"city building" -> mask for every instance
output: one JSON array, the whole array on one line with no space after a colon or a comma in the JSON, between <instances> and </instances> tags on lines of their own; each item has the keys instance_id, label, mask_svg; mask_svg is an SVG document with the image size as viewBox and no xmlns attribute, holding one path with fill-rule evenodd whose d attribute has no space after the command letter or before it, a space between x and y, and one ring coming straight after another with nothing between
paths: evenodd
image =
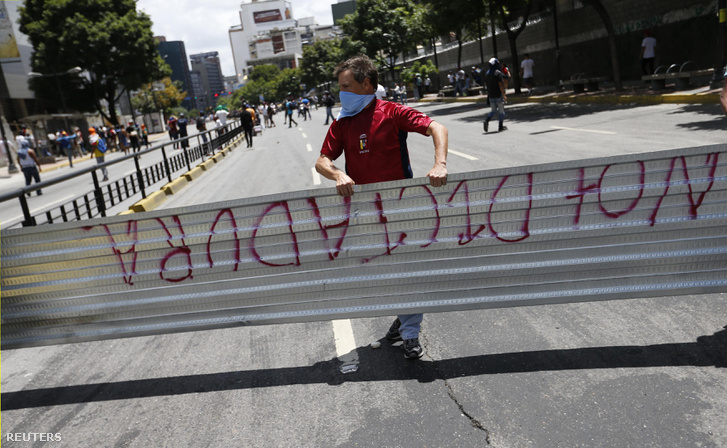
<instances>
[{"instance_id":1,"label":"city building","mask_svg":"<svg viewBox=\"0 0 727 448\"><path fill-rule=\"evenodd\" d=\"M338 3L332 4L331 7L334 25L337 25L340 20L346 15L355 13L356 9L356 0L338 0Z\"/></svg>"},{"instance_id":2,"label":"city building","mask_svg":"<svg viewBox=\"0 0 727 448\"><path fill-rule=\"evenodd\" d=\"M224 93L225 89L218 51L190 55L192 70L196 79L192 81L193 89L199 86L201 90L195 90L197 99L197 108L201 110L210 107L214 107L220 94Z\"/></svg>"},{"instance_id":3,"label":"city building","mask_svg":"<svg viewBox=\"0 0 727 448\"><path fill-rule=\"evenodd\" d=\"M191 81L189 65L184 42L180 41L166 41L165 36L157 36L158 46L159 52L164 60L171 68L172 72L171 77L172 81L179 81L182 86L182 90L188 94L183 101L182 106L187 109L194 107L194 100L195 92Z\"/></svg>"},{"instance_id":4,"label":"city building","mask_svg":"<svg viewBox=\"0 0 727 448\"><path fill-rule=\"evenodd\" d=\"M243 2L239 8L240 24L230 28L229 34L238 82L243 85L250 71L254 66L266 64L275 65L282 69L289 68L297 68L300 63L304 46L313 43L317 26L314 17L294 20L291 2L283 0L253 0L249 3Z\"/></svg>"}]
</instances>

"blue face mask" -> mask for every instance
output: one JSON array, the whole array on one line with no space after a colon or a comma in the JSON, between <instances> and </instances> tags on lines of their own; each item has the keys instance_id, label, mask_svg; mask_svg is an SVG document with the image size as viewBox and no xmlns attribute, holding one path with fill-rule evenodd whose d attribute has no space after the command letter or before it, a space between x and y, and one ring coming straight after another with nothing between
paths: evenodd
<instances>
[{"instance_id":1,"label":"blue face mask","mask_svg":"<svg viewBox=\"0 0 727 448\"><path fill-rule=\"evenodd\" d=\"M342 107L338 115L337 120L345 117L354 116L359 113L374 100L375 96L374 94L368 95L361 95L345 91L341 91L339 95Z\"/></svg>"}]
</instances>

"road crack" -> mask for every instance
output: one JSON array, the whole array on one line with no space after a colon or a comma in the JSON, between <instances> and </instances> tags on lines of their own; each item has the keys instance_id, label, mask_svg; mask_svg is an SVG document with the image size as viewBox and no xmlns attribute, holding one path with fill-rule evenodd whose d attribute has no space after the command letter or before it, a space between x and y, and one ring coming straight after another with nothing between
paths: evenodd
<instances>
[{"instance_id":1,"label":"road crack","mask_svg":"<svg viewBox=\"0 0 727 448\"><path fill-rule=\"evenodd\" d=\"M432 365L437 375L444 383L447 390L447 393L450 398L457 406L461 414L467 418L471 426L484 432L487 445L491 445L490 438L490 431L482 425L482 423L469 413L464 407L457 397L451 384L445 377L439 369L435 361L430 354L430 345L426 337L420 333L420 338L423 344L426 349L425 353L427 358L432 361Z\"/></svg>"}]
</instances>

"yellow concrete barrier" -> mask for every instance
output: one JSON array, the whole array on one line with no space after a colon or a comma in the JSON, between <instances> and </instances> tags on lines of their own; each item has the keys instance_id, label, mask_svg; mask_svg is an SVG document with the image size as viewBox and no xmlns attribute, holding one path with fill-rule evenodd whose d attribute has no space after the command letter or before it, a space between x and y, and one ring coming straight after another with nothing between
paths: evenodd
<instances>
[{"instance_id":1,"label":"yellow concrete barrier","mask_svg":"<svg viewBox=\"0 0 727 448\"><path fill-rule=\"evenodd\" d=\"M202 170L207 171L211 169L215 164L215 161L211 159L210 159L205 162L199 165L199 166Z\"/></svg>"},{"instance_id":2,"label":"yellow concrete barrier","mask_svg":"<svg viewBox=\"0 0 727 448\"><path fill-rule=\"evenodd\" d=\"M173 195L177 193L187 186L189 181L186 177L182 176L182 177L176 179L162 187L162 190L168 195Z\"/></svg>"},{"instance_id":3,"label":"yellow concrete barrier","mask_svg":"<svg viewBox=\"0 0 727 448\"><path fill-rule=\"evenodd\" d=\"M188 181L192 181L197 178L201 176L203 173L203 169L198 166L194 168L186 173L185 173L183 177Z\"/></svg>"},{"instance_id":4,"label":"yellow concrete barrier","mask_svg":"<svg viewBox=\"0 0 727 448\"><path fill-rule=\"evenodd\" d=\"M153 210L166 200L166 193L162 189L151 194L146 198L139 201L129 208L135 212L142 212L149 211Z\"/></svg>"}]
</instances>

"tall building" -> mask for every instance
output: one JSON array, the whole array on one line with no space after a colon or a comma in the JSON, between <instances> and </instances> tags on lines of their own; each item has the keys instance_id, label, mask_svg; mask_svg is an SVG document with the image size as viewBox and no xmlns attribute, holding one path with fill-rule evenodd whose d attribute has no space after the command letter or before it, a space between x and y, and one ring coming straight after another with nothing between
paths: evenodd
<instances>
[{"instance_id":1,"label":"tall building","mask_svg":"<svg viewBox=\"0 0 727 448\"><path fill-rule=\"evenodd\" d=\"M190 71L184 42L180 41L168 41L162 36L156 37L159 43L158 46L159 52L164 60L171 68L172 72L171 77L172 81L178 81L182 84L182 88L187 94L181 105L187 109L191 109L195 105L193 100L195 93L190 76Z\"/></svg>"},{"instance_id":2,"label":"tall building","mask_svg":"<svg viewBox=\"0 0 727 448\"><path fill-rule=\"evenodd\" d=\"M190 58L193 72L199 73L199 83L201 90L195 91L198 103L197 107L201 110L205 108L215 106L219 95L225 92L225 90L218 52L217 51L190 55Z\"/></svg>"},{"instance_id":3,"label":"tall building","mask_svg":"<svg viewBox=\"0 0 727 448\"><path fill-rule=\"evenodd\" d=\"M348 14L354 14L356 10L356 0L339 0L337 4L332 4L331 7L334 24L337 25L340 20Z\"/></svg>"},{"instance_id":4,"label":"tall building","mask_svg":"<svg viewBox=\"0 0 727 448\"><path fill-rule=\"evenodd\" d=\"M314 17L297 20L293 18L291 2L283 0L251 0L250 4L243 2L240 6L240 24L229 29L229 35L235 64L236 74L240 83L244 83L249 72L255 65L270 64L276 65L281 69L298 67L302 54L303 46L312 43L316 26Z\"/></svg>"}]
</instances>

